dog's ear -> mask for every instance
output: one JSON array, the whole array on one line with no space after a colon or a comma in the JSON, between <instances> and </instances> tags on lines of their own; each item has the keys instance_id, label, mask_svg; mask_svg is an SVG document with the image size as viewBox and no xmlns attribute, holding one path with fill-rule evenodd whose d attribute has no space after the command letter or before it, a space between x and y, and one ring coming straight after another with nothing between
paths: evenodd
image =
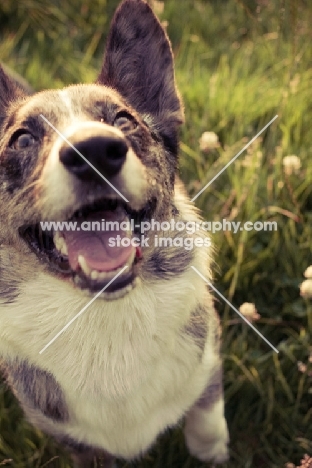
<instances>
[{"instance_id":1,"label":"dog's ear","mask_svg":"<svg viewBox=\"0 0 312 468\"><path fill-rule=\"evenodd\" d=\"M0 126L6 115L6 111L10 103L24 96L23 90L17 86L16 82L7 75L4 71L2 66L0 64Z\"/></svg>"},{"instance_id":2,"label":"dog's ear","mask_svg":"<svg viewBox=\"0 0 312 468\"><path fill-rule=\"evenodd\" d=\"M171 46L167 36L163 28L147 3L142 0L124 0L115 14L109 34L103 66L97 82L115 89L125 98L132 107L142 114L146 114L150 116L160 131L167 127L176 129L183 121L183 113L175 82L173 58Z\"/></svg>"}]
</instances>

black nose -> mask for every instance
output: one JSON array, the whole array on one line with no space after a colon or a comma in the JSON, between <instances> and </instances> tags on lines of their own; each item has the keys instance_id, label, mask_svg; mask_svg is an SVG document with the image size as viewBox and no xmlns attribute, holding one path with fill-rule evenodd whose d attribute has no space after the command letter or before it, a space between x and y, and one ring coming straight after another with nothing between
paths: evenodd
<instances>
[{"instance_id":1,"label":"black nose","mask_svg":"<svg viewBox=\"0 0 312 468\"><path fill-rule=\"evenodd\" d=\"M60 160L67 170L82 180L90 180L99 179L99 174L93 169L96 168L104 177L110 177L116 175L120 170L125 161L128 150L128 145L125 139L116 135L99 134L99 130L90 129L84 130L77 132L68 139L72 146L65 141L59 152Z\"/></svg>"}]
</instances>

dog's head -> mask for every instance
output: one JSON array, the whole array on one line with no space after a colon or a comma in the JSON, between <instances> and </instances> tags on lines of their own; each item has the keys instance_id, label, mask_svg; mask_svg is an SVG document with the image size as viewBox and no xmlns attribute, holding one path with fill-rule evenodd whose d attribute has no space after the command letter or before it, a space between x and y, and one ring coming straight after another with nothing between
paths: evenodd
<instances>
[{"instance_id":1,"label":"dog's head","mask_svg":"<svg viewBox=\"0 0 312 468\"><path fill-rule=\"evenodd\" d=\"M122 231L117 226L113 232L91 232L80 229L83 222L122 221L133 219L135 225L152 217L159 220L169 219L172 215L172 198L177 165L178 129L183 120L183 113L175 84L172 51L166 34L150 8L144 0L125 0L115 14L109 35L102 69L95 84L70 86L61 90L47 90L27 97L0 68L0 244L8 245L18 253L21 262L29 262L29 248L35 253L32 268L46 268L62 279L72 281L83 290L99 291L112 280L121 269L128 267L106 291L127 291L134 280L144 251L140 246L109 246L109 237L131 238L135 232ZM42 229L40 222L76 222L76 230L59 232Z\"/></svg>"}]
</instances>

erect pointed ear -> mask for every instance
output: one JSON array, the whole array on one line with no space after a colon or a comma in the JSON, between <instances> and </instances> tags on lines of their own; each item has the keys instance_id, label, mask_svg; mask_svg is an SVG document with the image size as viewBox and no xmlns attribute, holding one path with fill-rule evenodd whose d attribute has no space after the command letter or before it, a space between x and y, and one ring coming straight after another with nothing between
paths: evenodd
<instances>
[{"instance_id":1,"label":"erect pointed ear","mask_svg":"<svg viewBox=\"0 0 312 468\"><path fill-rule=\"evenodd\" d=\"M19 98L23 96L24 94L21 89L17 86L15 81L8 76L0 65L0 126L6 115L6 111L10 103Z\"/></svg>"},{"instance_id":2,"label":"erect pointed ear","mask_svg":"<svg viewBox=\"0 0 312 468\"><path fill-rule=\"evenodd\" d=\"M172 49L165 31L147 3L142 0L124 0L116 12L112 22L107 44L104 63L98 79L98 83L115 88L128 102L132 107L142 114L148 114L155 118L158 125L165 126L166 122L177 125L183 122L183 112L175 83Z\"/></svg>"}]
</instances>

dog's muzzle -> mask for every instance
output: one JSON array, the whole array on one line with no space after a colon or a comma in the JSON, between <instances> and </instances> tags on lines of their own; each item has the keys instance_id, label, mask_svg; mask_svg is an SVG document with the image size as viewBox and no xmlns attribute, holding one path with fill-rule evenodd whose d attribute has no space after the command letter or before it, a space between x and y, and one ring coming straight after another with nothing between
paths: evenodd
<instances>
[{"instance_id":1,"label":"dog's muzzle","mask_svg":"<svg viewBox=\"0 0 312 468\"><path fill-rule=\"evenodd\" d=\"M104 297L112 299L121 297L133 287L137 278L138 264L142 257L140 245L133 244L134 232L131 228L124 229L120 227L123 222L129 225L132 218L136 225L148 215L147 205L140 211L131 210L130 203L126 203L114 193L107 195L101 190L103 179L113 182L118 178L129 153L128 143L120 131L107 125L94 122L90 122L68 129L65 133L66 139L57 143L59 161L69 176L68 182L73 178L82 187L97 191L97 195L90 200L82 195L80 207L68 216L66 223L71 225L61 230L42 230L40 223L24 226L20 230L21 234L41 260L46 260L55 273L64 277L69 276L80 289L97 292L107 285ZM110 224L110 230L102 229L103 221ZM101 229L93 229L93 224Z\"/></svg>"}]
</instances>

